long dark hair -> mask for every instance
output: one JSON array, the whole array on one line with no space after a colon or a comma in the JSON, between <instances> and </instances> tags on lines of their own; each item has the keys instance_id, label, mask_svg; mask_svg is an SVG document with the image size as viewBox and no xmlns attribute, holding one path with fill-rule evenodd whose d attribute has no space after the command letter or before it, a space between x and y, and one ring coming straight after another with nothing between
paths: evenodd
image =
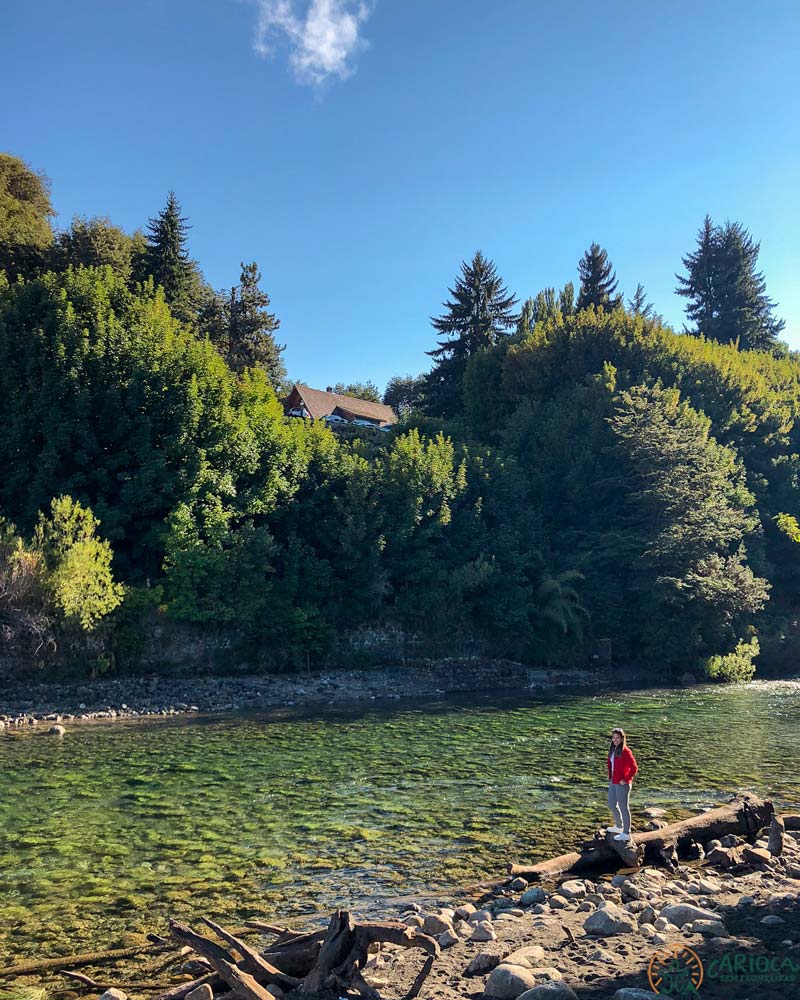
<instances>
[{"instance_id":1,"label":"long dark hair","mask_svg":"<svg viewBox=\"0 0 800 1000\"><path fill-rule=\"evenodd\" d=\"M612 731L612 738L614 734L619 734L622 738L621 742L618 747L614 747L613 738L610 747L610 754L621 755L623 751L627 746L625 731L620 727L615 727Z\"/></svg>"}]
</instances>

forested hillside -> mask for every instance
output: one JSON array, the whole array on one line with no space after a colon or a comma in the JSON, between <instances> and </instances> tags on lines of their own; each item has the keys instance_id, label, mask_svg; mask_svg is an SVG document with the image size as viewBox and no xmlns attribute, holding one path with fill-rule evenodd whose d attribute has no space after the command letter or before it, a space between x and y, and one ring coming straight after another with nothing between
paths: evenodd
<instances>
[{"instance_id":1,"label":"forested hillside","mask_svg":"<svg viewBox=\"0 0 800 1000\"><path fill-rule=\"evenodd\" d=\"M4 653L46 669L107 671L135 661L136 635L160 618L229 634L236 659L267 670L324 662L354 630L392 631L442 654L453 639L476 653L557 665L589 663L602 639L616 662L641 666L659 677L693 670L731 679L750 676L754 662L776 667L791 655L798 604L800 361L778 340L782 327L757 267L758 246L740 224L705 222L677 284L687 301L687 330L677 334L662 324L640 285L625 303L605 251L594 243L579 264L579 288L546 289L520 304L482 253L465 262L433 327L430 372L392 379L384 397L403 417L392 433L335 434L319 422L285 418L279 398L289 386L278 327L256 263L242 263L239 285L215 291L189 255L187 222L173 193L143 231L128 235L106 219L75 219L68 230L54 230L47 180L15 157L0 154L0 623Z\"/></svg>"}]
</instances>

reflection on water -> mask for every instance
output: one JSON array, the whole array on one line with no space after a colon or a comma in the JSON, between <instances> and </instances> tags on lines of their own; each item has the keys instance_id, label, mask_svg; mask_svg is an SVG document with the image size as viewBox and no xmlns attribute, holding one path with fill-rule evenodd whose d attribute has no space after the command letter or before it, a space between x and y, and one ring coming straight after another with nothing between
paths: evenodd
<instances>
[{"instance_id":1,"label":"reflection on water","mask_svg":"<svg viewBox=\"0 0 800 1000\"><path fill-rule=\"evenodd\" d=\"M656 804L673 811L698 809L739 788L751 788L795 807L800 800L800 682L764 682L741 687L504 699L481 698L303 717L277 713L77 727L61 739L38 734L0 735L0 956L46 955L130 942L129 933L164 928L167 914L193 918L202 913L229 920L311 913L346 904L363 913L388 896L422 893L501 874L507 858L534 859L568 848L603 820L606 735L614 724L624 725L641 766L633 797L634 809Z\"/></svg>"}]
</instances>

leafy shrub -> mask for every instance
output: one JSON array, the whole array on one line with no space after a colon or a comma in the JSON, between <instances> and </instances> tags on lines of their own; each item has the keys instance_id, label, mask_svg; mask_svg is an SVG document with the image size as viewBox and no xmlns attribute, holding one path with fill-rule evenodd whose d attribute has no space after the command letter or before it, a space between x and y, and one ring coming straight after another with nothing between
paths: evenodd
<instances>
[{"instance_id":1,"label":"leafy shrub","mask_svg":"<svg viewBox=\"0 0 800 1000\"><path fill-rule=\"evenodd\" d=\"M755 673L755 666L753 662L760 652L758 637L754 637L748 642L740 641L731 653L708 657L702 664L704 671L709 678L727 683L739 683L751 680Z\"/></svg>"}]
</instances>

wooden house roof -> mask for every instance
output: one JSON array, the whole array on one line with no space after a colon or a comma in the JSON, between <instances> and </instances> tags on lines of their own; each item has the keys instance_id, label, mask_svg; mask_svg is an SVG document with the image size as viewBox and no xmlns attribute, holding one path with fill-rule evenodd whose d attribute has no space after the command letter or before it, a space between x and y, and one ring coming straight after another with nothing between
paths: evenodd
<instances>
[{"instance_id":1,"label":"wooden house roof","mask_svg":"<svg viewBox=\"0 0 800 1000\"><path fill-rule=\"evenodd\" d=\"M295 390L313 419L321 419L338 409L346 414L375 421L381 424L395 424L399 418L390 406L336 393L315 389L296 383L289 399L293 398Z\"/></svg>"}]
</instances>

